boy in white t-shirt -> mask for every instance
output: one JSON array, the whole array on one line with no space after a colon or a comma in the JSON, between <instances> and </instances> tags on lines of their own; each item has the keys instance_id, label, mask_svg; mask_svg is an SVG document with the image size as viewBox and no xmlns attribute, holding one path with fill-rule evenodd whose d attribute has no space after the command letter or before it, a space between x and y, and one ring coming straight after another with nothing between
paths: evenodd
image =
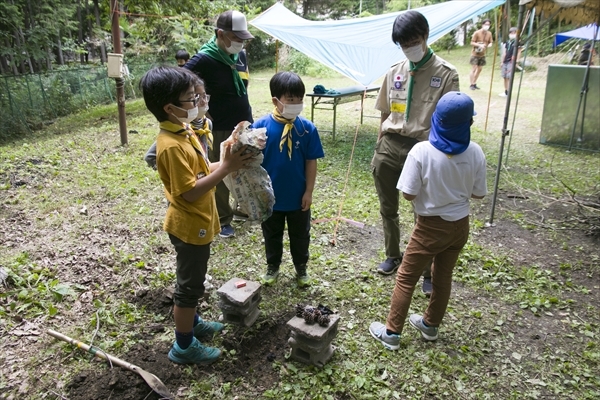
<instances>
[{"instance_id":1,"label":"boy in white t-shirt","mask_svg":"<svg viewBox=\"0 0 600 400\"><path fill-rule=\"evenodd\" d=\"M469 198L482 199L486 193L486 159L481 147L476 143L470 141L470 128L475 114L473 100L464 93L452 91L446 94L440 99L432 116L429 140L417 143L410 151L397 185L404 198L413 202L417 220L397 275L389 313L385 325L374 321L369 328L371 335L389 349L397 350L415 287L425 267L433 258L432 277L433 290L425 315L412 314L409 319L410 324L420 331L424 340L433 341L438 338L438 327L445 313L451 292L452 274L460 252L466 243L469 235Z\"/></svg>"}]
</instances>

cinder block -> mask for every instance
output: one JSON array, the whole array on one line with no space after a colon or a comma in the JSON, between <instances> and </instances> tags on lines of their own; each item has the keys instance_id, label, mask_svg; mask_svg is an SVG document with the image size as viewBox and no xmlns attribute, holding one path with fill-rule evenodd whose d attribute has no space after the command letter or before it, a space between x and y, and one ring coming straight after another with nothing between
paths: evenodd
<instances>
[{"instance_id":1,"label":"cinder block","mask_svg":"<svg viewBox=\"0 0 600 400\"><path fill-rule=\"evenodd\" d=\"M256 308L247 315L242 315L224 312L223 313L223 322L248 327L252 326L257 319L260 313L260 309Z\"/></svg>"},{"instance_id":2,"label":"cinder block","mask_svg":"<svg viewBox=\"0 0 600 400\"><path fill-rule=\"evenodd\" d=\"M298 346L309 352L314 351L319 352L329 345L336 336L337 330L332 330L321 340L317 340L311 339L296 332L292 331L291 333L291 337L298 342Z\"/></svg>"},{"instance_id":3,"label":"cinder block","mask_svg":"<svg viewBox=\"0 0 600 400\"><path fill-rule=\"evenodd\" d=\"M333 355L335 347L330 344L326 346L320 351L308 351L302 348L299 344L294 338L295 337L290 337L288 341L292 349L291 356L295 360L308 364L312 364L317 366L322 367L330 360Z\"/></svg>"},{"instance_id":4,"label":"cinder block","mask_svg":"<svg viewBox=\"0 0 600 400\"><path fill-rule=\"evenodd\" d=\"M304 319L295 316L291 320L287 322L287 326L293 331L298 333L300 335L312 340L319 341L323 341L328 335L330 331L335 331L337 334L337 327L339 320L339 314L333 314L328 317L330 317L330 323L326 326L321 326L317 323L307 324Z\"/></svg>"},{"instance_id":5,"label":"cinder block","mask_svg":"<svg viewBox=\"0 0 600 400\"><path fill-rule=\"evenodd\" d=\"M242 279L234 277L224 284L217 290L217 294L228 303L242 307L251 302L256 301L256 299L260 297L261 284L253 281L246 281L246 286L240 288L236 287L236 283Z\"/></svg>"},{"instance_id":6,"label":"cinder block","mask_svg":"<svg viewBox=\"0 0 600 400\"><path fill-rule=\"evenodd\" d=\"M239 306L229 302L225 297L221 297L218 305L220 309L224 312L241 315L245 316L251 313L258 305L263 298L259 294L252 297L250 302L247 303L243 306Z\"/></svg>"}]
</instances>

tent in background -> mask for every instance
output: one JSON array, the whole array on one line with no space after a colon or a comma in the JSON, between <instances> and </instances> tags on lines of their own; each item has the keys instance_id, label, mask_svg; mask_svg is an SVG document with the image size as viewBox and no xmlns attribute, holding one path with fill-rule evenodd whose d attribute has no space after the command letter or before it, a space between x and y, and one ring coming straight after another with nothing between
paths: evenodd
<instances>
[{"instance_id":1,"label":"tent in background","mask_svg":"<svg viewBox=\"0 0 600 400\"><path fill-rule=\"evenodd\" d=\"M555 47L567 40L573 38L589 40L592 40L596 31L597 33L598 25L594 23L577 29L555 35L554 46ZM600 40L600 33L598 33L595 40L598 41Z\"/></svg>"},{"instance_id":2,"label":"tent in background","mask_svg":"<svg viewBox=\"0 0 600 400\"><path fill-rule=\"evenodd\" d=\"M385 74L390 66L404 59L404 55L391 40L393 22L400 12L379 15L363 18L327 21L308 21L293 13L278 2L250 22L250 24L321 63L365 86L369 85ZM465 21L503 4L505 0L481 1L461 1L455 0L416 9L426 17L430 25L429 45Z\"/></svg>"}]
</instances>

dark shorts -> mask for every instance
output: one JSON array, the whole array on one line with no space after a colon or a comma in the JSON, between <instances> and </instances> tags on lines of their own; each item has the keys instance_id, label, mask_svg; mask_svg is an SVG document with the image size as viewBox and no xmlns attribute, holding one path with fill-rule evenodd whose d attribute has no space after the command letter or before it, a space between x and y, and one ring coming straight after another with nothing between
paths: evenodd
<instances>
[{"instance_id":1,"label":"dark shorts","mask_svg":"<svg viewBox=\"0 0 600 400\"><path fill-rule=\"evenodd\" d=\"M486 64L486 58L484 57L479 57L471 56L470 60L470 64L472 65L481 66L485 66Z\"/></svg>"},{"instance_id":2,"label":"dark shorts","mask_svg":"<svg viewBox=\"0 0 600 400\"><path fill-rule=\"evenodd\" d=\"M200 297L204 295L204 283L207 270L207 265L210 254L210 243L205 245L195 245L183 242L178 238L170 234L168 235L175 248L176 254L176 282L174 300L175 305L182 308L196 308Z\"/></svg>"}]
</instances>

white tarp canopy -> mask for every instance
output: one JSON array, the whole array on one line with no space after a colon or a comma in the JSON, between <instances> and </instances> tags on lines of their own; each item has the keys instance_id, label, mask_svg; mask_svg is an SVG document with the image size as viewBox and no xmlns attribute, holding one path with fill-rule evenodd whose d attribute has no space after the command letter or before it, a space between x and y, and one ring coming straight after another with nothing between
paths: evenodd
<instances>
[{"instance_id":1,"label":"white tarp canopy","mask_svg":"<svg viewBox=\"0 0 600 400\"><path fill-rule=\"evenodd\" d=\"M363 18L327 21L308 21L293 13L280 3L276 3L249 23L250 24L301 52L365 86L369 85L386 73L390 66L404 59L404 55L391 40L393 21L401 12L385 14ZM465 21L501 5L505 3L505 0L483 1L463 1L455 0L416 9L427 18L430 28L428 43L432 43Z\"/></svg>"}]
</instances>

